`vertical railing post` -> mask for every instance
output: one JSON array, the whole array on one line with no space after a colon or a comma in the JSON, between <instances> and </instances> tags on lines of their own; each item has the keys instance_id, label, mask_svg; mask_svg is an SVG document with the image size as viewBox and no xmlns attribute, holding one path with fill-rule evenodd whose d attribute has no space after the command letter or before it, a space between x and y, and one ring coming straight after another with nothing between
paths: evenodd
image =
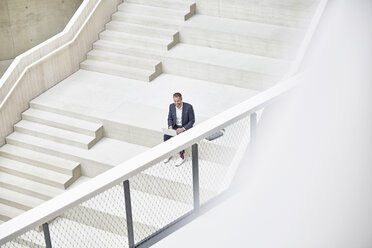
<instances>
[{"instance_id":1,"label":"vertical railing post","mask_svg":"<svg viewBox=\"0 0 372 248\"><path fill-rule=\"evenodd\" d=\"M44 223L42 226L43 228L44 236L45 240L46 248L52 248L51 240L50 236L49 227L48 223Z\"/></svg>"},{"instance_id":2,"label":"vertical railing post","mask_svg":"<svg viewBox=\"0 0 372 248\"><path fill-rule=\"evenodd\" d=\"M257 113L255 112L250 114L250 132L251 142L255 140L256 136L257 120Z\"/></svg>"},{"instance_id":3,"label":"vertical railing post","mask_svg":"<svg viewBox=\"0 0 372 248\"><path fill-rule=\"evenodd\" d=\"M134 236L133 224L132 211L131 204L130 189L129 180L127 180L123 182L124 189L125 207L126 212L127 228L127 234L128 238L129 248L133 248L135 247Z\"/></svg>"},{"instance_id":4,"label":"vertical railing post","mask_svg":"<svg viewBox=\"0 0 372 248\"><path fill-rule=\"evenodd\" d=\"M200 198L199 179L199 169L198 150L198 146L199 145L195 144L193 145L192 146L192 164L193 184L193 196L194 210L196 213L199 209L200 205Z\"/></svg>"}]
</instances>

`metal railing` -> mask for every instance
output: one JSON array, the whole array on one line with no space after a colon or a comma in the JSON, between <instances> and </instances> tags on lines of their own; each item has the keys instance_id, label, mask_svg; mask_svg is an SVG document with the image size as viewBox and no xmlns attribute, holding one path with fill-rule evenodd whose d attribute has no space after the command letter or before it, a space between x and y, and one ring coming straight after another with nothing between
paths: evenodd
<instances>
[{"instance_id":1,"label":"metal railing","mask_svg":"<svg viewBox=\"0 0 372 248\"><path fill-rule=\"evenodd\" d=\"M253 134L255 124L257 119L256 112L262 109L279 96L296 85L292 80L275 86L228 110L200 124L184 133L145 152L68 191L13 219L0 225L0 244L4 247L17 247L21 245L35 247L146 247L160 236L164 234L166 230L185 219L196 215L200 209L228 189L229 185ZM172 156L177 157L180 150L186 150L186 161L179 167L174 166L175 158L165 165L162 161L165 157ZM225 131L223 136L212 141L204 139L223 128Z\"/></svg>"}]
</instances>

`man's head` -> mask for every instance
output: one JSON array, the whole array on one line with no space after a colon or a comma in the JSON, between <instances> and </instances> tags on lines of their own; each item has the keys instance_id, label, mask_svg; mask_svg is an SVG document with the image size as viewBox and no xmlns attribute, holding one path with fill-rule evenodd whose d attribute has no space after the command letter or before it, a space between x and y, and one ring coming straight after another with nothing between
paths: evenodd
<instances>
[{"instance_id":1,"label":"man's head","mask_svg":"<svg viewBox=\"0 0 372 248\"><path fill-rule=\"evenodd\" d=\"M180 108L182 105L182 97L181 93L176 92L176 93L173 94L173 99L175 104L177 108Z\"/></svg>"}]
</instances>

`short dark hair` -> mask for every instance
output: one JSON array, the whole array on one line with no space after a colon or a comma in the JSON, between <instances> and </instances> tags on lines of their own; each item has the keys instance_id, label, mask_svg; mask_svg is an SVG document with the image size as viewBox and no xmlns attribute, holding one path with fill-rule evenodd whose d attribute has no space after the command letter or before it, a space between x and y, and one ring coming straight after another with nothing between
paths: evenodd
<instances>
[{"instance_id":1,"label":"short dark hair","mask_svg":"<svg viewBox=\"0 0 372 248\"><path fill-rule=\"evenodd\" d=\"M182 94L178 92L177 92L173 94L173 97L180 97L182 100Z\"/></svg>"}]
</instances>

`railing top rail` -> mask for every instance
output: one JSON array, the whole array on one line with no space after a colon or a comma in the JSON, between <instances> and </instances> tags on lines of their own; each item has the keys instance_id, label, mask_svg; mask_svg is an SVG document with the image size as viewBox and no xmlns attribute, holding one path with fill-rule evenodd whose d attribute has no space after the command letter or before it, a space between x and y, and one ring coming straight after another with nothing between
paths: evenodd
<instances>
[{"instance_id":1,"label":"railing top rail","mask_svg":"<svg viewBox=\"0 0 372 248\"><path fill-rule=\"evenodd\" d=\"M173 138L167 142L162 143L147 151L138 155L76 187L4 223L0 227L0 246L22 234L29 229L42 224L60 215L73 207L114 186L126 180L157 163L178 151L186 148L221 129L245 117L254 112L263 108L275 99L295 86L295 77L294 77L263 92L215 116L196 126L185 133Z\"/></svg>"},{"instance_id":2,"label":"railing top rail","mask_svg":"<svg viewBox=\"0 0 372 248\"><path fill-rule=\"evenodd\" d=\"M29 66L43 57L57 49L72 40L77 32L85 22L86 18L97 3L102 0L84 0L74 14L68 23L65 27L63 31L55 35L47 40L32 48L17 56L0 79L0 103L3 103L6 99L6 97L12 90L17 81L23 76L25 71L29 68Z\"/></svg>"}]
</instances>

